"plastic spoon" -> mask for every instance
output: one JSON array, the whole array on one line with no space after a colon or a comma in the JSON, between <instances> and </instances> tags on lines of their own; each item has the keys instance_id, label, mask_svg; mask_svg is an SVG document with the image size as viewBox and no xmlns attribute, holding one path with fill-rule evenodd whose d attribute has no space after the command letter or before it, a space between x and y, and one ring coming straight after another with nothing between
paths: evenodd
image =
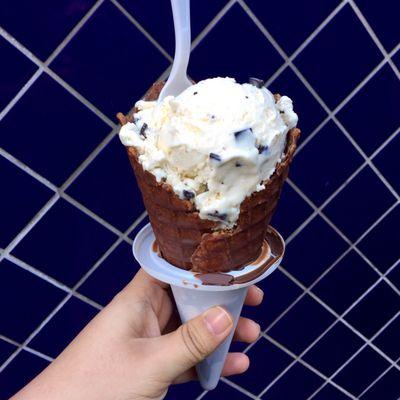
<instances>
[{"instance_id":1,"label":"plastic spoon","mask_svg":"<svg viewBox=\"0 0 400 400\"><path fill-rule=\"evenodd\" d=\"M189 61L191 42L190 19L190 0L171 0L171 4L173 13L175 36L175 52L173 64L170 75L159 96L159 102L168 95L176 96L192 84L187 77L187 69Z\"/></svg>"}]
</instances>

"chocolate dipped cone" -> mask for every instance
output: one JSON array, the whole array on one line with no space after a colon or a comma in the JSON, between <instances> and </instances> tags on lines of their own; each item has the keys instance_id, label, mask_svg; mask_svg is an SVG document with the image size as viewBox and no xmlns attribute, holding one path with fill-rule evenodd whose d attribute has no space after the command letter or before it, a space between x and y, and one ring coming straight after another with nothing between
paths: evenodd
<instances>
[{"instance_id":1,"label":"chocolate dipped cone","mask_svg":"<svg viewBox=\"0 0 400 400\"><path fill-rule=\"evenodd\" d=\"M260 253L267 228L273 215L296 148L296 144L300 133L300 129L294 128L288 132L285 153L285 157L277 164L274 174L265 183L265 188L259 192L255 192L241 203L239 218L237 224L233 229L225 230L218 230L218 224L212 220L201 219L194 205L190 200L180 199L169 184L157 182L155 176L144 169L138 159L138 153L134 147L127 147L127 152L137 180L162 257L175 266L197 272L226 272L244 267L256 259ZM158 82L151 87L145 97L146 100L156 100L163 85L162 81ZM122 125L131 120L136 110L129 116L117 115Z\"/></svg>"}]
</instances>

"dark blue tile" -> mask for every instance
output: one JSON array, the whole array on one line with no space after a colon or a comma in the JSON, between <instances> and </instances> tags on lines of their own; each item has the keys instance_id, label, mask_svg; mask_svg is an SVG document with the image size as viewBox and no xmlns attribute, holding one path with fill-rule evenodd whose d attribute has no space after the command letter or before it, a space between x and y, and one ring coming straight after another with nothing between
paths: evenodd
<instances>
[{"instance_id":1,"label":"dark blue tile","mask_svg":"<svg viewBox=\"0 0 400 400\"><path fill-rule=\"evenodd\" d=\"M251 75L263 79L267 79L282 64L283 60L277 52L254 23L240 6L235 4L221 20L199 44L192 53L191 60L189 67L189 74L196 80L204 79L209 77L222 76L230 76L235 78L241 82L246 82Z\"/></svg>"},{"instance_id":2,"label":"dark blue tile","mask_svg":"<svg viewBox=\"0 0 400 400\"><path fill-rule=\"evenodd\" d=\"M400 261L395 267L389 274L388 277L395 286L400 290Z\"/></svg>"},{"instance_id":3,"label":"dark blue tile","mask_svg":"<svg viewBox=\"0 0 400 400\"><path fill-rule=\"evenodd\" d=\"M11 344L0 339L0 366L17 348L17 347Z\"/></svg>"},{"instance_id":4,"label":"dark blue tile","mask_svg":"<svg viewBox=\"0 0 400 400\"><path fill-rule=\"evenodd\" d=\"M158 43L172 55L174 54L174 46L175 42L174 37L173 17L170 2L166 1L151 0L147 1L141 1L121 0L120 3L154 38ZM190 3L191 11L191 35L193 41L198 35L216 15L223 7L227 2L227 0L195 0Z\"/></svg>"},{"instance_id":5,"label":"dark blue tile","mask_svg":"<svg viewBox=\"0 0 400 400\"><path fill-rule=\"evenodd\" d=\"M356 2L360 9L382 43L389 52L400 40L400 25L398 24L399 6L398 2L395 2L391 0L383 0L378 2L367 0L357 0Z\"/></svg>"},{"instance_id":6,"label":"dark blue tile","mask_svg":"<svg viewBox=\"0 0 400 400\"><path fill-rule=\"evenodd\" d=\"M259 393L279 375L291 362L292 358L270 342L262 338L247 352L250 359L250 368L243 374L231 377L231 380L256 395Z\"/></svg>"},{"instance_id":7,"label":"dark blue tile","mask_svg":"<svg viewBox=\"0 0 400 400\"><path fill-rule=\"evenodd\" d=\"M85 295L99 303L105 305L111 301L114 296L130 282L140 267L133 257L131 246L125 242L122 242L103 262L90 276L79 289L79 292Z\"/></svg>"},{"instance_id":8,"label":"dark blue tile","mask_svg":"<svg viewBox=\"0 0 400 400\"><path fill-rule=\"evenodd\" d=\"M343 233L352 240L355 240L362 235L369 226L374 222L395 202L395 198L369 166L366 166L329 204L325 207L324 212Z\"/></svg>"},{"instance_id":9,"label":"dark blue tile","mask_svg":"<svg viewBox=\"0 0 400 400\"><path fill-rule=\"evenodd\" d=\"M302 358L314 367L327 376L331 375L348 359L365 343L348 328L339 321L335 326L324 335Z\"/></svg>"},{"instance_id":10,"label":"dark blue tile","mask_svg":"<svg viewBox=\"0 0 400 400\"><path fill-rule=\"evenodd\" d=\"M317 216L302 230L300 234L293 239L287 246L285 255L282 264L285 269L307 286L311 285L344 251L348 247L337 233L318 216Z\"/></svg>"},{"instance_id":11,"label":"dark blue tile","mask_svg":"<svg viewBox=\"0 0 400 400\"><path fill-rule=\"evenodd\" d=\"M338 313L341 314L357 300L371 285L377 281L378 276L371 268L357 253L352 250L325 276L317 284L312 290L313 292Z\"/></svg>"},{"instance_id":12,"label":"dark blue tile","mask_svg":"<svg viewBox=\"0 0 400 400\"><path fill-rule=\"evenodd\" d=\"M71 298L56 314L45 326L35 338L31 341L30 346L36 350L55 358L61 353L64 349L78 334L96 314L97 310L90 305L74 297Z\"/></svg>"},{"instance_id":13,"label":"dark blue tile","mask_svg":"<svg viewBox=\"0 0 400 400\"><path fill-rule=\"evenodd\" d=\"M20 52L4 39L0 37L0 58L2 61L1 65L0 84L0 90L1 94L0 99L0 111L7 105L31 76L37 68L34 64L30 61ZM1 9L4 3L0 2L0 14L2 17Z\"/></svg>"},{"instance_id":14,"label":"dark blue tile","mask_svg":"<svg viewBox=\"0 0 400 400\"><path fill-rule=\"evenodd\" d=\"M400 101L400 82L394 73L391 67L387 64L377 73L355 97L342 109L338 115L339 119L352 136L366 153L370 154L384 142L400 125L400 114L397 112ZM365 113L367 109L375 115L379 116L379 118L366 118Z\"/></svg>"},{"instance_id":15,"label":"dark blue tile","mask_svg":"<svg viewBox=\"0 0 400 400\"><path fill-rule=\"evenodd\" d=\"M335 107L345 98L382 58L381 54L369 35L349 5L346 5L329 23L318 35L300 54L295 60L296 64L312 86L331 108Z\"/></svg>"},{"instance_id":16,"label":"dark blue tile","mask_svg":"<svg viewBox=\"0 0 400 400\"><path fill-rule=\"evenodd\" d=\"M220 382L215 390L208 392L204 398L206 400L219 400L223 399L242 400L248 400L249 397L236 389L223 382ZM190 399L186 397L182 397L182 400ZM175 399L170 400L176 400Z\"/></svg>"},{"instance_id":17,"label":"dark blue tile","mask_svg":"<svg viewBox=\"0 0 400 400\"><path fill-rule=\"evenodd\" d=\"M287 184L285 184L283 188L276 212L275 213L271 222L271 225L275 227L284 238L288 238L293 231L301 225L312 212L312 208L298 195L292 187Z\"/></svg>"},{"instance_id":18,"label":"dark blue tile","mask_svg":"<svg viewBox=\"0 0 400 400\"><path fill-rule=\"evenodd\" d=\"M399 252L398 245L400 242L400 232L398 228L400 223L400 206L397 206L359 243L358 247L374 264L383 273L397 261L399 257Z\"/></svg>"},{"instance_id":19,"label":"dark blue tile","mask_svg":"<svg viewBox=\"0 0 400 400\"><path fill-rule=\"evenodd\" d=\"M246 2L267 29L288 54L293 53L303 42L323 21L338 4L340 0L329 0L313 2L310 10L310 3L306 0L294 1L287 3L279 1L266 3L258 0L247 0ZM283 18L276 18L279 14Z\"/></svg>"},{"instance_id":20,"label":"dark blue tile","mask_svg":"<svg viewBox=\"0 0 400 400\"><path fill-rule=\"evenodd\" d=\"M299 117L298 127L301 129L301 142L308 137L327 115L321 106L312 95L310 91L303 84L290 68L286 68L268 88L274 93L278 93L289 96L293 101L295 111ZM297 35L290 35L294 37ZM277 2L273 4L279 4Z\"/></svg>"},{"instance_id":21,"label":"dark blue tile","mask_svg":"<svg viewBox=\"0 0 400 400\"><path fill-rule=\"evenodd\" d=\"M129 236L131 239L135 239L136 236L140 231L143 227L149 223L149 219L147 214L146 217L130 232Z\"/></svg>"},{"instance_id":22,"label":"dark blue tile","mask_svg":"<svg viewBox=\"0 0 400 400\"><path fill-rule=\"evenodd\" d=\"M400 378L400 372L393 367L360 398L363 400L379 400L383 399L388 400L398 400L400 396L400 384L399 386Z\"/></svg>"},{"instance_id":23,"label":"dark blue tile","mask_svg":"<svg viewBox=\"0 0 400 400\"><path fill-rule=\"evenodd\" d=\"M2 186L8 190L2 190L1 197L0 226L0 247L5 248L50 198L53 192L27 174L4 158L0 156L0 174L2 181ZM29 201L27 201L27 194L29 194Z\"/></svg>"},{"instance_id":24,"label":"dark blue tile","mask_svg":"<svg viewBox=\"0 0 400 400\"><path fill-rule=\"evenodd\" d=\"M192 381L183 384L171 385L168 390L165 400L195 400L203 391L198 381ZM222 383L219 384L222 385Z\"/></svg>"},{"instance_id":25,"label":"dark blue tile","mask_svg":"<svg viewBox=\"0 0 400 400\"><path fill-rule=\"evenodd\" d=\"M19 342L23 342L29 335L56 306L66 294L52 285L6 260L3 260L0 265L0 333Z\"/></svg>"},{"instance_id":26,"label":"dark blue tile","mask_svg":"<svg viewBox=\"0 0 400 400\"><path fill-rule=\"evenodd\" d=\"M400 332L400 315L372 342L386 353L390 357L394 360L397 360L400 356L400 348L399 344Z\"/></svg>"},{"instance_id":27,"label":"dark blue tile","mask_svg":"<svg viewBox=\"0 0 400 400\"><path fill-rule=\"evenodd\" d=\"M80 20L95 2L94 0L59 0L55 2L51 0L42 0L34 2L27 0L14 1L12 0L4 0L0 2L0 25L10 33L26 47L41 59L45 60L50 54Z\"/></svg>"},{"instance_id":28,"label":"dark blue tile","mask_svg":"<svg viewBox=\"0 0 400 400\"><path fill-rule=\"evenodd\" d=\"M254 320L260 324L263 329L267 328L271 322L272 322L286 310L289 305L301 295L302 291L299 287L288 278L280 271L277 270L256 285L264 291L264 299L262 304L255 307L245 306L243 310L243 315Z\"/></svg>"},{"instance_id":29,"label":"dark blue tile","mask_svg":"<svg viewBox=\"0 0 400 400\"><path fill-rule=\"evenodd\" d=\"M264 394L262 398L268 400L278 400L287 399L306 400L323 382L323 380L309 369L298 363L297 363L287 371L268 391Z\"/></svg>"},{"instance_id":30,"label":"dark blue tile","mask_svg":"<svg viewBox=\"0 0 400 400\"><path fill-rule=\"evenodd\" d=\"M115 114L119 111L126 112L133 106L134 102L140 98L151 84L165 69L169 64L164 57L132 23L110 2L105 2L100 7L51 65L58 74L111 118L115 119Z\"/></svg>"},{"instance_id":31,"label":"dark blue tile","mask_svg":"<svg viewBox=\"0 0 400 400\"><path fill-rule=\"evenodd\" d=\"M333 386L329 384L328 384L316 395L312 398L315 400L347 400L350 398L349 397L337 389Z\"/></svg>"},{"instance_id":32,"label":"dark blue tile","mask_svg":"<svg viewBox=\"0 0 400 400\"><path fill-rule=\"evenodd\" d=\"M26 385L44 369L48 366L49 362L41 358L28 352L23 350L7 367L0 375L0 399L8 399Z\"/></svg>"},{"instance_id":33,"label":"dark blue tile","mask_svg":"<svg viewBox=\"0 0 400 400\"><path fill-rule=\"evenodd\" d=\"M13 253L24 261L70 286L74 285L93 265L105 252L116 239L116 236L91 218L65 201L60 199L46 214L14 250Z\"/></svg>"},{"instance_id":34,"label":"dark blue tile","mask_svg":"<svg viewBox=\"0 0 400 400\"><path fill-rule=\"evenodd\" d=\"M306 195L318 205L322 204L363 162L362 157L334 123L331 120L296 156L291 169L291 177L293 180Z\"/></svg>"},{"instance_id":35,"label":"dark blue tile","mask_svg":"<svg viewBox=\"0 0 400 400\"><path fill-rule=\"evenodd\" d=\"M244 352L244 351L248 346L248 344L246 343L234 340L231 343L229 350L229 352ZM247 316L246 314L242 313L243 316Z\"/></svg>"},{"instance_id":36,"label":"dark blue tile","mask_svg":"<svg viewBox=\"0 0 400 400\"><path fill-rule=\"evenodd\" d=\"M334 320L333 316L318 303L309 296L307 294L269 331L269 335L294 353L299 354L309 346Z\"/></svg>"},{"instance_id":37,"label":"dark blue tile","mask_svg":"<svg viewBox=\"0 0 400 400\"><path fill-rule=\"evenodd\" d=\"M383 174L385 177L398 193L400 192L400 175L397 170L398 168L397 158L400 153L400 134L398 134L373 160L374 163Z\"/></svg>"},{"instance_id":38,"label":"dark blue tile","mask_svg":"<svg viewBox=\"0 0 400 400\"><path fill-rule=\"evenodd\" d=\"M369 339L371 337L400 310L400 298L394 290L389 285L382 281L378 286L373 289L359 304L346 315L345 319Z\"/></svg>"},{"instance_id":39,"label":"dark blue tile","mask_svg":"<svg viewBox=\"0 0 400 400\"><path fill-rule=\"evenodd\" d=\"M340 372L333 380L354 395L357 396L377 378L389 365L387 361L377 353L368 346L363 350L343 369Z\"/></svg>"},{"instance_id":40,"label":"dark blue tile","mask_svg":"<svg viewBox=\"0 0 400 400\"><path fill-rule=\"evenodd\" d=\"M44 176L57 185L61 185L82 162L86 159L89 154L106 135L110 131L109 127L46 74L42 74L38 80L6 116L2 122L2 134L0 138L0 146L28 165L34 170ZM29 121L29 128L21 129L21 120ZM76 126L79 120L79 128Z\"/></svg>"},{"instance_id":41,"label":"dark blue tile","mask_svg":"<svg viewBox=\"0 0 400 400\"><path fill-rule=\"evenodd\" d=\"M87 168L86 168L66 192L71 195L90 209L119 229L125 231L144 210L141 194L136 182L133 171L126 154L125 148L120 142L118 137L115 137Z\"/></svg>"}]
</instances>

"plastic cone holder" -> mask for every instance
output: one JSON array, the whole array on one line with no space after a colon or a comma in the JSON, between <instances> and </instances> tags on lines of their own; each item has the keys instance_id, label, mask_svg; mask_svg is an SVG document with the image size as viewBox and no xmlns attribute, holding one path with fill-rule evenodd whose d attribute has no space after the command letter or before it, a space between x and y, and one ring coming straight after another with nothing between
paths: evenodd
<instances>
[{"instance_id":1,"label":"plastic cone holder","mask_svg":"<svg viewBox=\"0 0 400 400\"><path fill-rule=\"evenodd\" d=\"M263 256L251 264L240 270L228 272L233 278L233 283L229 285L205 285L196 273L178 268L169 263L158 255L154 234L150 224L146 224L137 235L133 244L133 252L134 256L144 270L153 277L170 285L182 323L194 318L213 306L219 305L224 307L232 314L235 328L238 321L249 286L253 285L271 274L279 265L282 259L284 251L284 242L281 236L273 228L269 228L271 241L276 244L270 245L267 240L262 252ZM210 355L203 361L196 366L198 377L202 387L207 390L212 390L217 386L226 357L232 340L234 328L228 338ZM274 247L280 249L279 253L271 251ZM265 270L261 270L266 264L269 260L268 266ZM252 279L246 279L253 274L257 275ZM257 274L257 270L262 272Z\"/></svg>"}]
</instances>

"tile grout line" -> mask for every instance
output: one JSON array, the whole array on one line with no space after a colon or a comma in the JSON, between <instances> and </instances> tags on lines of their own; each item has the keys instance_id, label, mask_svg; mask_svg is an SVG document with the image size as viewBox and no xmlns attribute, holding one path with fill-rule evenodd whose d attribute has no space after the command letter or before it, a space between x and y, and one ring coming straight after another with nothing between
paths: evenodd
<instances>
[{"instance_id":1,"label":"tile grout line","mask_svg":"<svg viewBox=\"0 0 400 400\"><path fill-rule=\"evenodd\" d=\"M43 70L40 66L29 79L17 93L11 101L1 110L0 115L0 121L4 120L3 119L8 113L18 102L41 75L43 72Z\"/></svg>"},{"instance_id":2,"label":"tile grout line","mask_svg":"<svg viewBox=\"0 0 400 400\"><path fill-rule=\"evenodd\" d=\"M15 40L13 37L0 27L0 34L28 58L39 66L39 68L31 78L27 81L23 87L17 94L0 113L0 122L4 117L41 75L44 70L43 66L41 64L48 66L76 35L87 21L105 0L97 0L96 2L73 28L68 34L49 56L44 63L43 63L29 51L30 57L22 50L24 46ZM37 61L35 63L31 57L35 57Z\"/></svg>"},{"instance_id":3,"label":"tile grout line","mask_svg":"<svg viewBox=\"0 0 400 400\"><path fill-rule=\"evenodd\" d=\"M48 361L52 361L53 359L49 356L39 351L33 349L29 347L26 347L25 350L26 351ZM0 341L3 341L17 347L21 346L22 345L18 342L1 334L0 335Z\"/></svg>"},{"instance_id":4,"label":"tile grout line","mask_svg":"<svg viewBox=\"0 0 400 400\"><path fill-rule=\"evenodd\" d=\"M65 189L59 188L48 180L19 160L0 147L0 154L14 165L22 170L33 178L53 191L56 196L65 200L76 208L116 235L122 235L121 231L76 200L64 192ZM19 243L25 236L24 234L20 240L14 243L14 240L8 245L4 251L5 255L9 254ZM3 255L0 255L0 262L3 258ZM44 213L35 224L45 215ZM130 238L127 243L131 243Z\"/></svg>"},{"instance_id":5,"label":"tile grout line","mask_svg":"<svg viewBox=\"0 0 400 400\"><path fill-rule=\"evenodd\" d=\"M301 352L298 358L301 358L321 340L329 331L335 327L338 322L344 323L342 319L358 304L381 282L382 278L380 278L372 284L365 292L343 312L339 316L335 316L335 320L315 339ZM295 363L292 363L272 382L270 384L259 396L263 395L272 385L274 383L282 377ZM304 290L304 291L300 297L303 297L308 294L309 296L313 298L312 292L308 289ZM262 332L263 335L267 335L267 332L273 327L270 326ZM363 342L363 346L367 346L369 344L362 338ZM387 275L395 266L396 268L397 263L387 271ZM354 327L350 330L354 333Z\"/></svg>"},{"instance_id":6,"label":"tile grout line","mask_svg":"<svg viewBox=\"0 0 400 400\"><path fill-rule=\"evenodd\" d=\"M302 289L302 294L290 304L263 332L262 330L262 335L266 335L279 320L283 318L300 300L308 294L311 297L313 297L310 292L311 288L316 285L317 281L321 278L318 278L310 287L306 289ZM382 281L382 278L378 278L369 288L365 290L363 294L344 311L341 315L341 317L344 317L360 302ZM345 323L338 318L336 318L334 322L316 339L304 350L304 354L310 350L317 342L335 326L339 322ZM248 345L244 351L246 354L260 339L261 335L256 341ZM385 275L387 275L399 264L400 260L392 265L386 272ZM287 275L285 271L281 269L281 272ZM354 331L354 328L350 326L350 330ZM361 338L365 344L365 339ZM333 263L336 264L336 261Z\"/></svg>"},{"instance_id":7,"label":"tile grout line","mask_svg":"<svg viewBox=\"0 0 400 400\"><path fill-rule=\"evenodd\" d=\"M204 28L192 42L191 45L191 51L193 51L210 32L221 20L237 1L238 0L229 0L214 17Z\"/></svg>"},{"instance_id":8,"label":"tile grout line","mask_svg":"<svg viewBox=\"0 0 400 400\"><path fill-rule=\"evenodd\" d=\"M54 80L69 93L79 101L87 108L100 118L104 122L112 128L116 126L111 120L88 100L77 91L52 70L43 62L33 54L33 53L20 43L6 31L0 27L0 35L41 69Z\"/></svg>"},{"instance_id":9,"label":"tile grout line","mask_svg":"<svg viewBox=\"0 0 400 400\"><path fill-rule=\"evenodd\" d=\"M368 345L369 344L365 343L345 362L332 374L330 375L329 379L331 380L335 378L353 359L365 349ZM372 336L370 340L375 340L376 336L377 337L400 315L400 311L399 311L383 326L382 326L380 330ZM327 382L326 382L318 388L315 392L313 392L307 400L310 400L326 386ZM399 368L396 364L395 365L396 361L393 361L393 365L390 367L396 367L394 368L399 369Z\"/></svg>"},{"instance_id":10,"label":"tile grout line","mask_svg":"<svg viewBox=\"0 0 400 400\"><path fill-rule=\"evenodd\" d=\"M376 34L363 14L359 8L353 0L349 0L349 3L353 11L356 15L365 29L388 63L399 80L400 80L400 73L399 71L389 56L388 53Z\"/></svg>"},{"instance_id":11,"label":"tile grout line","mask_svg":"<svg viewBox=\"0 0 400 400\"><path fill-rule=\"evenodd\" d=\"M285 372L292 368L296 363L299 363L311 371L325 381L329 383L350 398L356 400L356 398L352 394L342 387L336 383L329 381L329 377L324 374L316 368L301 358L301 355L297 355L288 349L283 345L275 339L268 335L263 332L263 337L268 341L294 359L287 368ZM264 395L274 383L278 381L284 374L284 373L276 379L262 391L264 392L258 396Z\"/></svg>"},{"instance_id":12,"label":"tile grout line","mask_svg":"<svg viewBox=\"0 0 400 400\"><path fill-rule=\"evenodd\" d=\"M115 249L123 240L123 238L121 235L98 260L89 271L86 272L81 278L74 286L71 291L66 296L47 316L36 328L25 340L17 350L10 355L0 366L0 374L15 358L41 331L44 327L58 312L79 288L90 276L103 262ZM140 217L125 231L124 236L128 235L144 218L147 215L143 212Z\"/></svg>"},{"instance_id":13,"label":"tile grout line","mask_svg":"<svg viewBox=\"0 0 400 400\"><path fill-rule=\"evenodd\" d=\"M332 113L330 109L295 65L289 58L285 52L276 41L272 35L268 31L249 8L242 5L242 0L238 0L243 9L245 10L249 17L264 35L266 38L284 60L288 62L288 65L325 111L331 118L349 141L364 159L378 177L397 199L399 199L399 195L397 193L368 158L367 156L350 134Z\"/></svg>"},{"instance_id":14,"label":"tile grout line","mask_svg":"<svg viewBox=\"0 0 400 400\"><path fill-rule=\"evenodd\" d=\"M22 269L30 273L52 285L65 292L69 293L73 290L69 286L48 275L40 270L30 265L24 261L10 254L4 258L6 259ZM77 293L73 293L74 297L78 298L84 302L99 310L103 308L101 305L84 295L76 292Z\"/></svg>"},{"instance_id":15,"label":"tile grout line","mask_svg":"<svg viewBox=\"0 0 400 400\"><path fill-rule=\"evenodd\" d=\"M323 21L303 42L288 58L282 66L285 70L289 65L289 63L294 61L294 59L298 57L303 50L312 42L314 38L318 36L319 34L334 18L344 7L348 2L348 0L344 0L339 3ZM266 83L267 86L271 84L272 82L276 80L279 75L274 74ZM249 10L252 15L256 16L251 9L245 2L245 0L241 0L243 6ZM260 20L260 24L265 28L261 22Z\"/></svg>"},{"instance_id":16,"label":"tile grout line","mask_svg":"<svg viewBox=\"0 0 400 400\"><path fill-rule=\"evenodd\" d=\"M303 199L310 207L314 209L313 213L309 215L303 223L298 226L295 231L292 232L286 241L287 244L291 242L308 224L313 219L318 215L318 213L309 202L307 197L303 193L297 186L298 185L293 186L294 182L288 179L288 183L292 182L291 186ZM333 192L320 206L317 207L318 210L322 210L354 179L354 178L369 164L365 161ZM400 132L400 127L399 127L378 147L370 157L373 160L393 139L397 137ZM367 229L368 233L370 231Z\"/></svg>"},{"instance_id":17,"label":"tile grout line","mask_svg":"<svg viewBox=\"0 0 400 400\"><path fill-rule=\"evenodd\" d=\"M225 377L221 377L221 381L240 392L250 398L256 400L258 400L258 397L253 394L241 386L232 381Z\"/></svg>"},{"instance_id":18,"label":"tile grout line","mask_svg":"<svg viewBox=\"0 0 400 400\"><path fill-rule=\"evenodd\" d=\"M369 339L357 329L353 326L340 315L331 307L327 304L317 295L311 291L296 278L292 275L286 270L281 267L279 267L282 272L300 288L305 291L318 303L337 319L345 325L364 341L368 344L378 353L389 362L395 365L395 362L380 349L370 342L372 341ZM389 268L384 275L380 276L378 280L384 280L384 277L395 268L400 263L400 258ZM398 369L400 370L400 366L394 365ZM358 299L355 303L359 303Z\"/></svg>"},{"instance_id":19,"label":"tile grout line","mask_svg":"<svg viewBox=\"0 0 400 400\"><path fill-rule=\"evenodd\" d=\"M369 386L360 393L358 397L360 398L366 393L380 380L394 367L390 366L387 369L379 375ZM397 364L400 360L400 358L399 357L396 361Z\"/></svg>"},{"instance_id":20,"label":"tile grout line","mask_svg":"<svg viewBox=\"0 0 400 400\"><path fill-rule=\"evenodd\" d=\"M172 63L173 59L169 53L162 47L144 27L135 19L133 15L129 12L116 0L110 0L110 1L128 20L146 37L149 42L151 42L168 61Z\"/></svg>"}]
</instances>

